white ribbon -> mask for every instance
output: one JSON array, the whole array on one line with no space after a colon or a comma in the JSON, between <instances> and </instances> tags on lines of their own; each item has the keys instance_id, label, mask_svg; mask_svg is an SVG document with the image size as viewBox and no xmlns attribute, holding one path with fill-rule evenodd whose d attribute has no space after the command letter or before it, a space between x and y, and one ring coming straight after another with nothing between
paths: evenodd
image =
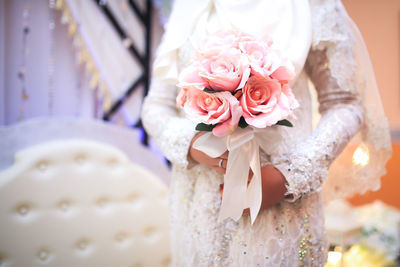
<instances>
[{"instance_id":1,"label":"white ribbon","mask_svg":"<svg viewBox=\"0 0 400 267\"><path fill-rule=\"evenodd\" d=\"M262 197L261 170L259 152L260 147L266 154L271 154L277 147L281 138L278 128L280 128L275 126L264 129L259 129L248 126L244 129L240 128L236 129L232 134L222 138L214 136L211 132L205 134L200 137L194 142L193 147L205 153L211 157L216 158L220 156L227 150L229 151L226 172L224 179L224 187L222 200L218 222L230 217L236 221L240 219L245 208L250 208L251 223L253 224L260 210ZM253 177L248 185L249 168L253 173Z\"/></svg>"}]
</instances>

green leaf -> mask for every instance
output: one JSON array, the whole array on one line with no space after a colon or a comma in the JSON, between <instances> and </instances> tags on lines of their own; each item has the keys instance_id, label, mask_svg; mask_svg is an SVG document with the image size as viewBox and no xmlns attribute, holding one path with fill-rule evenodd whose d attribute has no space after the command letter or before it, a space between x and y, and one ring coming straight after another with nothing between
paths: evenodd
<instances>
[{"instance_id":1,"label":"green leaf","mask_svg":"<svg viewBox=\"0 0 400 267\"><path fill-rule=\"evenodd\" d=\"M213 129L216 125L209 125L204 123L200 123L198 124L197 124L195 129L198 131L212 131Z\"/></svg>"},{"instance_id":2,"label":"green leaf","mask_svg":"<svg viewBox=\"0 0 400 267\"><path fill-rule=\"evenodd\" d=\"M220 90L215 90L208 88L204 88L203 91L207 93L212 93L223 92Z\"/></svg>"},{"instance_id":3,"label":"green leaf","mask_svg":"<svg viewBox=\"0 0 400 267\"><path fill-rule=\"evenodd\" d=\"M240 128L245 128L249 125L248 124L245 120L243 116L240 118L240 119L238 124Z\"/></svg>"},{"instance_id":4,"label":"green leaf","mask_svg":"<svg viewBox=\"0 0 400 267\"><path fill-rule=\"evenodd\" d=\"M289 121L285 119L283 120L281 120L276 123L278 125L290 127L293 127L293 124Z\"/></svg>"}]
</instances>

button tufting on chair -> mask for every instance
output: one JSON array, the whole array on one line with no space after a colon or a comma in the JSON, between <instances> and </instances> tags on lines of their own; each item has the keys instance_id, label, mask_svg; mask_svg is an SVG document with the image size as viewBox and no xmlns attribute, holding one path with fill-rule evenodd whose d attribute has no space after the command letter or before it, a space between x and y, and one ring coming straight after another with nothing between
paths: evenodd
<instances>
[{"instance_id":1,"label":"button tufting on chair","mask_svg":"<svg viewBox=\"0 0 400 267\"><path fill-rule=\"evenodd\" d=\"M80 165L84 164L84 163L87 158L88 157L84 154L77 154L74 158L76 163Z\"/></svg>"},{"instance_id":2,"label":"button tufting on chair","mask_svg":"<svg viewBox=\"0 0 400 267\"><path fill-rule=\"evenodd\" d=\"M19 206L16 209L19 214L19 215L24 216L26 216L30 210L30 208L29 204L24 203L24 204L17 205Z\"/></svg>"},{"instance_id":3,"label":"button tufting on chair","mask_svg":"<svg viewBox=\"0 0 400 267\"><path fill-rule=\"evenodd\" d=\"M106 196L101 196L103 197L98 198L96 201L97 206L102 210L105 210L110 207L111 203L111 202L110 198Z\"/></svg>"},{"instance_id":4,"label":"button tufting on chair","mask_svg":"<svg viewBox=\"0 0 400 267\"><path fill-rule=\"evenodd\" d=\"M41 160L37 165L37 169L42 172L45 172L48 166L48 162L44 160Z\"/></svg>"},{"instance_id":5,"label":"button tufting on chair","mask_svg":"<svg viewBox=\"0 0 400 267\"><path fill-rule=\"evenodd\" d=\"M88 249L89 243L88 239L84 238L82 238L76 242L76 246L78 250L83 251L87 250Z\"/></svg>"},{"instance_id":6,"label":"button tufting on chair","mask_svg":"<svg viewBox=\"0 0 400 267\"><path fill-rule=\"evenodd\" d=\"M170 266L171 262L171 260L170 256L165 257L162 261L161 264L163 267L165 267Z\"/></svg>"},{"instance_id":7,"label":"button tufting on chair","mask_svg":"<svg viewBox=\"0 0 400 267\"><path fill-rule=\"evenodd\" d=\"M59 202L58 205L59 209L63 212L69 212L67 211L71 208L71 204L69 200L63 200Z\"/></svg>"},{"instance_id":8,"label":"button tufting on chair","mask_svg":"<svg viewBox=\"0 0 400 267\"><path fill-rule=\"evenodd\" d=\"M128 235L125 233L123 232L119 232L121 233L117 233L115 236L115 239L117 243L122 244L127 243L128 239Z\"/></svg>"},{"instance_id":9,"label":"button tufting on chair","mask_svg":"<svg viewBox=\"0 0 400 267\"><path fill-rule=\"evenodd\" d=\"M118 162L119 161L115 158L109 158L108 160L107 158L107 162L106 160L107 164L108 164L112 166L117 164Z\"/></svg>"},{"instance_id":10,"label":"button tufting on chair","mask_svg":"<svg viewBox=\"0 0 400 267\"><path fill-rule=\"evenodd\" d=\"M49 260L50 256L50 252L46 249L40 249L38 252L37 256L40 260L40 261L44 262L48 260Z\"/></svg>"},{"instance_id":11,"label":"button tufting on chair","mask_svg":"<svg viewBox=\"0 0 400 267\"><path fill-rule=\"evenodd\" d=\"M125 267L139 266L148 267L166 266L170 265L168 218L168 191L165 185L150 172L133 163L119 150L106 144L84 140L60 140L37 145L16 153L14 165L0 173L0 266L32 267L47 266L62 267L73 266L103 267L115 266Z\"/></svg>"}]
</instances>

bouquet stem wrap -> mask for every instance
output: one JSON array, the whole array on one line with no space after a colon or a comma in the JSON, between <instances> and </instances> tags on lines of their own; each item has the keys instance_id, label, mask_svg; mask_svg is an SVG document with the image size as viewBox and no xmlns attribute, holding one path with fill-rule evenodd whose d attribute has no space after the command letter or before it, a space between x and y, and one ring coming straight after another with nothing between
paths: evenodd
<instances>
[{"instance_id":1,"label":"bouquet stem wrap","mask_svg":"<svg viewBox=\"0 0 400 267\"><path fill-rule=\"evenodd\" d=\"M236 129L233 133L224 137L216 137L210 132L203 135L194 142L193 147L205 153L211 157L216 158L220 156L227 150L229 151L227 163L226 173L224 177L224 188L218 221L221 221L229 217L236 221L240 219L244 209L250 208L251 223L253 224L260 210L262 199L262 191L261 168L259 152L261 148L265 153L270 154L276 149L281 137L278 127L275 126L261 129L250 127L244 129L240 128ZM254 175L248 185L249 170L251 169Z\"/></svg>"}]
</instances>

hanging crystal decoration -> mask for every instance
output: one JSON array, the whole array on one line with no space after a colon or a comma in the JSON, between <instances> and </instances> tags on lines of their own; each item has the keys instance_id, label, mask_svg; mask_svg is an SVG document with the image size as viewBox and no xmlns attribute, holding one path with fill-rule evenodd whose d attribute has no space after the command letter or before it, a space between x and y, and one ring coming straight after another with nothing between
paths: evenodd
<instances>
[{"instance_id":1,"label":"hanging crystal decoration","mask_svg":"<svg viewBox=\"0 0 400 267\"><path fill-rule=\"evenodd\" d=\"M28 38L30 31L29 23L30 21L30 8L29 6L25 6L23 10L22 16L23 18L23 25L22 46L21 50L22 52L21 59L21 63L18 71L17 76L20 81L21 87L21 98L19 112L18 120L20 121L24 119L25 111L25 104L29 97L27 90L26 83L26 59L29 52L28 49Z\"/></svg>"},{"instance_id":2,"label":"hanging crystal decoration","mask_svg":"<svg viewBox=\"0 0 400 267\"><path fill-rule=\"evenodd\" d=\"M49 48L50 46L50 52L48 66L48 115L53 117L54 113L54 81L55 59L54 39L55 21L55 9L56 5L55 0L49 0L49 32L50 30L49 37L50 43Z\"/></svg>"}]
</instances>

